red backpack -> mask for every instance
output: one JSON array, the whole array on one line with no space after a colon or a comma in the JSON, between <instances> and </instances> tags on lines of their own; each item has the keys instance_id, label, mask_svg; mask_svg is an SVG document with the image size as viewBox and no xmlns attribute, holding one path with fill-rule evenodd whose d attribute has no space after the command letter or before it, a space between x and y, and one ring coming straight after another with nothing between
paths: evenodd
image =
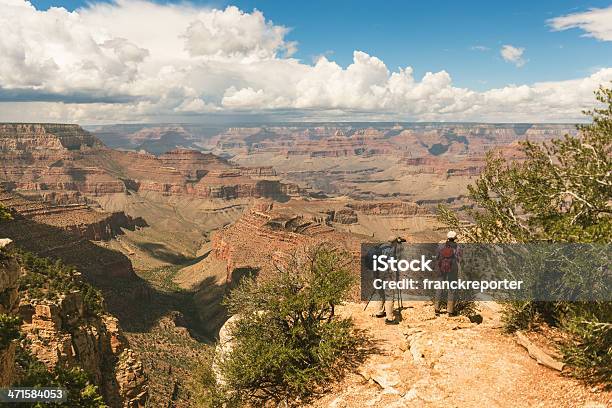
<instances>
[{"instance_id":1,"label":"red backpack","mask_svg":"<svg viewBox=\"0 0 612 408\"><path fill-rule=\"evenodd\" d=\"M445 245L439 252L441 258L439 262L440 270L443 273L450 273L452 269L452 263L455 256L455 249L449 245Z\"/></svg>"}]
</instances>

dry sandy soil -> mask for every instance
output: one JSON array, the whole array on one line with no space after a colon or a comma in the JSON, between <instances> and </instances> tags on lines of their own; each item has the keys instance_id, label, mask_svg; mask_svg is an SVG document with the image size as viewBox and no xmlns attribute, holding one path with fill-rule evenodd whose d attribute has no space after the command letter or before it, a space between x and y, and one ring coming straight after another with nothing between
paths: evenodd
<instances>
[{"instance_id":1,"label":"dry sandy soil","mask_svg":"<svg viewBox=\"0 0 612 408\"><path fill-rule=\"evenodd\" d=\"M356 371L348 375L321 399L312 403L310 407L348 408L379 407L393 408L410 407L574 407L602 408L612 406L612 393L599 391L538 364L521 346L517 345L514 336L502 333L498 305L490 302L480 304L480 312L484 319L482 324L474 324L464 317L433 317L433 306L428 302L405 302L400 326L386 326L382 320L371 317L373 310L371 306L364 313L362 304L346 304L339 313L353 318L357 326L369 332L379 350L370 356Z\"/></svg>"}]
</instances>

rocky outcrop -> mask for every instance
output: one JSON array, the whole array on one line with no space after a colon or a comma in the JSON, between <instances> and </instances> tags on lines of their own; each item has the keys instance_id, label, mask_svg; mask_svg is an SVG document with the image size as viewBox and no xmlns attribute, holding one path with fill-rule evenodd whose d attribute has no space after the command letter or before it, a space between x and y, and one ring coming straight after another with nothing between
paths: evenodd
<instances>
[{"instance_id":1,"label":"rocky outcrop","mask_svg":"<svg viewBox=\"0 0 612 408\"><path fill-rule=\"evenodd\" d=\"M85 370L99 387L106 402L112 407L144 407L148 392L146 378L141 364L130 350L116 319L109 315L86 315L82 294L78 293L69 293L61 296L58 301L46 301L22 299L19 308L23 321L22 330L30 344L30 352L51 369L58 366L72 367L77 366Z\"/></svg>"},{"instance_id":2,"label":"rocky outcrop","mask_svg":"<svg viewBox=\"0 0 612 408\"><path fill-rule=\"evenodd\" d=\"M97 241L107 241L119 235L123 234L122 228L133 230L137 227L143 227L147 225L142 219L134 219L123 212L115 212L111 213L104 213L100 219L94 222L82 223L77 223L67 226L65 229L69 232L87 239Z\"/></svg>"},{"instance_id":3,"label":"rocky outcrop","mask_svg":"<svg viewBox=\"0 0 612 408\"><path fill-rule=\"evenodd\" d=\"M15 213L12 220L0 221L3 234L15 241L17 246L40 256L61 259L65 264L77 266L84 274L88 281L100 284L107 285L117 278L132 280L137 279L130 260L124 255L119 252L111 250L95 244L81 236L71 233L64 228L59 227L29 219Z\"/></svg>"},{"instance_id":4,"label":"rocky outcrop","mask_svg":"<svg viewBox=\"0 0 612 408\"><path fill-rule=\"evenodd\" d=\"M122 192L126 189L119 180L98 167L83 159L90 152L104 149L103 143L77 125L57 124L0 124L0 180L10 184L10 188L27 191L74 191L81 195L95 195Z\"/></svg>"},{"instance_id":5,"label":"rocky outcrop","mask_svg":"<svg viewBox=\"0 0 612 408\"><path fill-rule=\"evenodd\" d=\"M180 149L176 149L163 154L157 158L164 167L170 168L178 171L190 181L196 182L206 175L210 170L220 168L225 168L229 167L227 161L219 157L209 153L202 153L196 150Z\"/></svg>"},{"instance_id":6,"label":"rocky outcrop","mask_svg":"<svg viewBox=\"0 0 612 408\"><path fill-rule=\"evenodd\" d=\"M280 204L266 200L259 200L234 223L215 232L212 236L212 246L210 254L203 260L184 269L177 278L177 282L189 282L187 286L196 289L194 299L200 319L208 331L213 332L219 329L227 317L221 302L227 291L237 284L243 276L254 274L259 279L266 279L275 274L278 267L285 265L294 254L324 243L343 249L352 254L353 260L351 267L355 274L359 274L358 260L360 255L360 242L368 238L340 231L329 225L330 214L324 209L313 212L301 211L293 206L291 201L285 204ZM353 295L356 299L359 295L356 288Z\"/></svg>"},{"instance_id":7,"label":"rocky outcrop","mask_svg":"<svg viewBox=\"0 0 612 408\"><path fill-rule=\"evenodd\" d=\"M20 275L20 267L12 256L8 255L11 245L10 240L0 243L0 314L5 315L16 315L18 308L18 302L19 298L18 291L18 279ZM15 354L17 346L16 341L10 341L5 345L0 341L0 387L7 387L14 383L17 375L15 368Z\"/></svg>"},{"instance_id":8,"label":"rocky outcrop","mask_svg":"<svg viewBox=\"0 0 612 408\"><path fill-rule=\"evenodd\" d=\"M134 219L122 212L107 213L95 210L85 203L67 204L52 204L39 200L32 200L16 194L0 190L0 204L10 209L25 218L60 228L81 238L98 241L105 241L123 233L122 228L133 230L137 227L141 227L147 224L141 219Z\"/></svg>"},{"instance_id":9,"label":"rocky outcrop","mask_svg":"<svg viewBox=\"0 0 612 408\"><path fill-rule=\"evenodd\" d=\"M276 177L277 173L272 166L262 166L258 167L240 167L239 169L241 176L256 177Z\"/></svg>"},{"instance_id":10,"label":"rocky outcrop","mask_svg":"<svg viewBox=\"0 0 612 408\"><path fill-rule=\"evenodd\" d=\"M324 222L330 215L324 212L319 215L308 213L301 213L289 204L281 205L260 200L235 223L216 232L213 236L211 253L213 257L226 263L227 281L231 283L235 270L258 270L261 276L273 272L278 264L289 258L296 250L314 246L325 242L341 247L353 254L358 259L359 255L361 238L353 234L339 231Z\"/></svg>"},{"instance_id":11,"label":"rocky outcrop","mask_svg":"<svg viewBox=\"0 0 612 408\"><path fill-rule=\"evenodd\" d=\"M102 312L92 312L91 308L86 307L83 295L80 291L71 289L57 295L45 297L44 292L36 292L35 297L28 291L20 292L18 286L18 277L32 273L26 268L20 266L10 246L0 247L0 314L20 315L22 322L20 330L26 341L19 344L13 340L4 348L0 342L0 386L7 387L15 384L21 374L16 368L15 355L17 347L25 347L51 370L57 367L81 367L99 388L106 402L112 407L144 407L148 394L147 381L141 364L130 349L115 317ZM80 279L79 274L75 272L71 279Z\"/></svg>"},{"instance_id":12,"label":"rocky outcrop","mask_svg":"<svg viewBox=\"0 0 612 408\"><path fill-rule=\"evenodd\" d=\"M101 147L102 143L91 134L77 125L69 124L6 123L0 125L0 151L26 151L51 150L78 150L84 148Z\"/></svg>"},{"instance_id":13,"label":"rocky outcrop","mask_svg":"<svg viewBox=\"0 0 612 408\"><path fill-rule=\"evenodd\" d=\"M329 210L328 212L330 221L342 224L352 224L357 223L358 219L357 213L353 209L349 208L342 208L337 210Z\"/></svg>"},{"instance_id":14,"label":"rocky outcrop","mask_svg":"<svg viewBox=\"0 0 612 408\"><path fill-rule=\"evenodd\" d=\"M401 215L406 216L425 215L429 213L429 210L412 202L396 201L392 201L388 202L384 201L380 201L360 202L356 201L347 204L347 207L359 213L370 215L395 215L393 216Z\"/></svg>"}]
</instances>

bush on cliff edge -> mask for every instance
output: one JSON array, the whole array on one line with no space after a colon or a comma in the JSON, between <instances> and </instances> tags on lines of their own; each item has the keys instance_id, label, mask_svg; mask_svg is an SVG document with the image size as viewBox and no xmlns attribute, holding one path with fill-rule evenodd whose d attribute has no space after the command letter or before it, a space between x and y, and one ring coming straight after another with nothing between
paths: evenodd
<instances>
[{"instance_id":1,"label":"bush on cliff edge","mask_svg":"<svg viewBox=\"0 0 612 408\"><path fill-rule=\"evenodd\" d=\"M231 406L250 405L261 406L270 401L276 402L285 401L290 405L305 400L320 391L347 368L359 360L363 342L365 338L354 329L352 321L334 316L334 308L346 298L355 281L348 267L349 255L328 246L320 246L301 256L294 256L286 267L278 268L274 277L267 279L245 279L227 298L225 302L231 314L241 316L228 327L231 343L231 351L225 352L217 350L213 358L214 373L210 370L202 374L201 379L209 385L208 404Z\"/></svg>"}]
</instances>

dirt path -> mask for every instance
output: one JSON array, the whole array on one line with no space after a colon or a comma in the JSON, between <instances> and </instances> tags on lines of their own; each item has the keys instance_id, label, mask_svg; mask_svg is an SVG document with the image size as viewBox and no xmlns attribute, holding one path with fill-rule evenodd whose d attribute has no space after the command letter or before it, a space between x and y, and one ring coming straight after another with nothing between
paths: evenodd
<instances>
[{"instance_id":1,"label":"dirt path","mask_svg":"<svg viewBox=\"0 0 612 408\"><path fill-rule=\"evenodd\" d=\"M502 334L498 305L494 303L481 303L480 311L484 319L482 324L474 324L464 317L451 318L444 316L433 319L433 305L421 302L405 302L400 326L386 326L382 320L371 317L372 310L363 311L363 304L347 304L339 311L343 315L352 317L359 328L367 329L380 350L369 357L356 372L351 373L327 395L310 406L315 407L348 408L382 407L389 408L414 407L567 407L601 408L612 406L612 393L595 392L572 379L564 377L532 360L523 348L517 345L513 336Z\"/></svg>"}]
</instances>

